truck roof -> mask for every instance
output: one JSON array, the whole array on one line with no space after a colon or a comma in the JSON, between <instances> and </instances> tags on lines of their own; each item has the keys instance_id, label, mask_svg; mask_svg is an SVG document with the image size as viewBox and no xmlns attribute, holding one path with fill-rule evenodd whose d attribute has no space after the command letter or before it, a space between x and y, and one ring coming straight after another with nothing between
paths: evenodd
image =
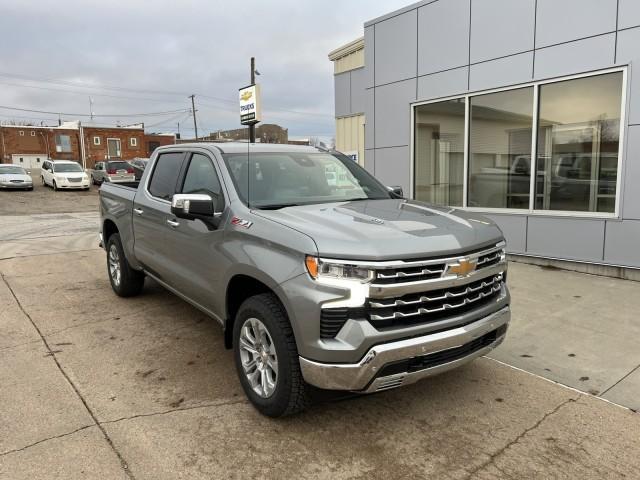
<instances>
[{"instance_id":1,"label":"truck roof","mask_svg":"<svg viewBox=\"0 0 640 480\"><path fill-rule=\"evenodd\" d=\"M257 153L280 152L298 152L302 153L321 152L321 149L311 146L307 146L283 144L278 144L258 143L250 144L246 142L194 142L192 143L184 143L170 146L173 147L213 147L217 149L222 153L245 153L249 147L251 152Z\"/></svg>"}]
</instances>

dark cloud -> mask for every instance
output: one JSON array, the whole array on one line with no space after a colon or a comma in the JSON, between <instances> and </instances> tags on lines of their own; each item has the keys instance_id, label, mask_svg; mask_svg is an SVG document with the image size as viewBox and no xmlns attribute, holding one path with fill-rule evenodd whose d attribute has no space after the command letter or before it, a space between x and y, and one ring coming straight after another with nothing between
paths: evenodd
<instances>
[{"instance_id":1,"label":"dark cloud","mask_svg":"<svg viewBox=\"0 0 640 480\"><path fill-rule=\"evenodd\" d=\"M61 1L0 0L0 31L2 35L0 54L0 73L19 77L0 76L0 105L52 111L89 113L89 95L94 98L94 111L99 114L166 111L189 107L188 93L203 94L196 98L200 128L203 132L239 127L236 101L238 88L249 82L249 57L256 56L262 87L266 121L289 127L291 135L333 136L333 70L327 55L329 51L361 35L364 21L405 5L406 1L387 0L313 1L172 1L112 0L106 3L90 0ZM172 117L147 118L146 122L158 130L175 131L178 119L184 134L192 134L192 120L185 115L179 114ZM0 111L0 119L51 119L51 115ZM111 89L85 89L86 85L125 87L139 92ZM64 84L29 81L25 77L62 80ZM123 123L135 120L122 117Z\"/></svg>"}]
</instances>

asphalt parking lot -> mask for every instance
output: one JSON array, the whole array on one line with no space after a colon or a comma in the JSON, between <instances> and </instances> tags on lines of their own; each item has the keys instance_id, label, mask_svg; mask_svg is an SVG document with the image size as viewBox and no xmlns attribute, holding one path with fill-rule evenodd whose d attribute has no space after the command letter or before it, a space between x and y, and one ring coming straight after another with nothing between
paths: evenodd
<instances>
[{"instance_id":1,"label":"asphalt parking lot","mask_svg":"<svg viewBox=\"0 0 640 480\"><path fill-rule=\"evenodd\" d=\"M634 380L640 360L636 344L640 283L542 269L530 265L512 264L509 278L514 298L514 321L507 341L487 359L405 388L370 396L319 402L299 416L276 420L262 417L249 405L236 378L231 353L223 348L222 331L215 322L148 280L142 296L124 300L112 294L106 275L104 253L96 244L97 214L89 212L37 215L0 217L0 468L0 479L102 478L166 479L181 478L425 478L464 479L523 478L640 478L640 415L613 402L629 405L635 397ZM623 329L596 327L606 315L622 324ZM617 302L624 297L627 302L608 314L606 301ZM540 340L541 332L551 333L556 342ZM624 393L609 399L610 393L622 385ZM577 341L578 333L590 341Z\"/></svg>"}]
</instances>

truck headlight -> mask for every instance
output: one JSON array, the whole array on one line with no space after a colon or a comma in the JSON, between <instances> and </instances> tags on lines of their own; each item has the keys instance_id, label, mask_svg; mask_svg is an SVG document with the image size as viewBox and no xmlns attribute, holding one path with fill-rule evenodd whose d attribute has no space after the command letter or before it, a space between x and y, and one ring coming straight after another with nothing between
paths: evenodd
<instances>
[{"instance_id":1,"label":"truck headlight","mask_svg":"<svg viewBox=\"0 0 640 480\"><path fill-rule=\"evenodd\" d=\"M312 278L317 279L327 278L328 279L355 280L362 283L369 283L374 277L374 271L366 268L351 264L345 263L340 263L325 261L313 256L307 256L305 262L308 271Z\"/></svg>"}]
</instances>

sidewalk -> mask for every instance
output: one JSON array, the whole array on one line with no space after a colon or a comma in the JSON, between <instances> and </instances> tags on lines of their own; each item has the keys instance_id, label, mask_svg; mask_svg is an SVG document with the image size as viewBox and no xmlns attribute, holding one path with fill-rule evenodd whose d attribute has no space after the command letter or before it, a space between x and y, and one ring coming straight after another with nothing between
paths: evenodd
<instances>
[{"instance_id":1,"label":"sidewalk","mask_svg":"<svg viewBox=\"0 0 640 480\"><path fill-rule=\"evenodd\" d=\"M560 383L633 409L640 410L640 350L638 342L640 335L640 282L591 275L512 262L509 266L508 280L512 296L512 322L504 344L489 355L493 358Z\"/></svg>"}]
</instances>

